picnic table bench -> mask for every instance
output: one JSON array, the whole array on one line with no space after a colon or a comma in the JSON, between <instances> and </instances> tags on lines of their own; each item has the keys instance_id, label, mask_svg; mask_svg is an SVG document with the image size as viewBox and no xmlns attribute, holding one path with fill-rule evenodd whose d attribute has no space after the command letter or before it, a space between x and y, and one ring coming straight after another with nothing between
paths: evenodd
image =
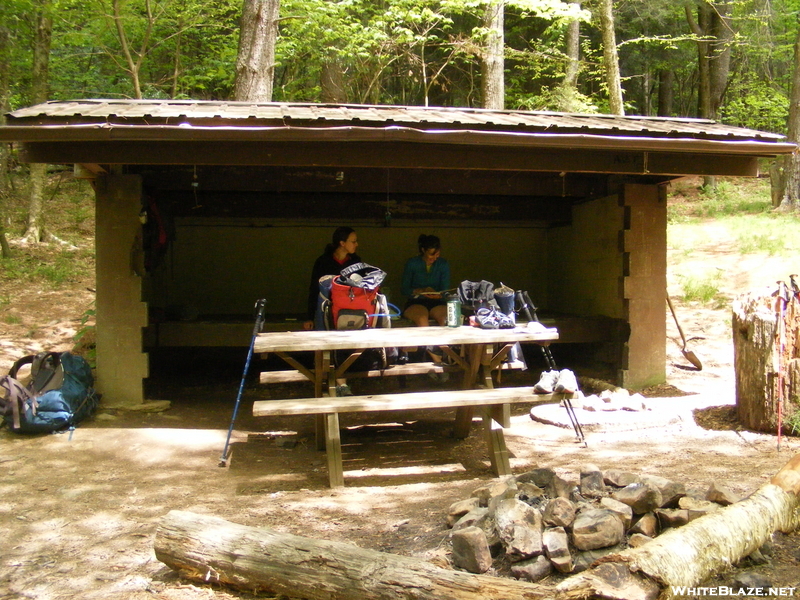
<instances>
[{"instance_id":1,"label":"picnic table bench","mask_svg":"<svg viewBox=\"0 0 800 600\"><path fill-rule=\"evenodd\" d=\"M558 339L558 334L553 330L543 331L526 327L492 330L463 326L459 327L418 327L394 329L370 329L350 331L307 331L258 333L254 342L254 353L275 353L314 384L314 398L266 400L254 401L253 416L272 416L305 414L317 416L317 447L326 451L330 485L337 488L344 485L339 419L339 413L377 412L381 411L455 408L457 412L454 430L455 437L465 438L469 433L474 408L481 409L491 465L495 474L499 476L512 473L502 428L510 426L510 404L521 402L534 403L557 402L564 396L559 394L535 395L532 387L494 387L491 373L503 360L512 346L519 342L546 344ZM411 347L416 346L437 346L451 359L453 366L463 372L462 390L415 392L339 397L335 396L336 378L341 376L363 350L378 347ZM291 353L314 352L314 368L308 368L299 363ZM348 350L351 354L338 366L333 363L333 351ZM323 385L327 381L328 396L323 397ZM458 353L453 346L461 346Z\"/></svg>"}]
</instances>

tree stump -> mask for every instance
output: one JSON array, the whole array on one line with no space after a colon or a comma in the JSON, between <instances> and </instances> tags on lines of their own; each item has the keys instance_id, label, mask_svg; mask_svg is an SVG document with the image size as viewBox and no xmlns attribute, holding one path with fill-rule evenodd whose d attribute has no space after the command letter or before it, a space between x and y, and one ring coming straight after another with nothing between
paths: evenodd
<instances>
[{"instance_id":1,"label":"tree stump","mask_svg":"<svg viewBox=\"0 0 800 600\"><path fill-rule=\"evenodd\" d=\"M792 294L787 301L782 300L775 289L775 293L765 290L743 294L734 301L732 315L737 414L740 421L746 428L767 432L777 432L780 420L782 432L792 432L791 423L800 426L800 400L797 396L800 392L800 298Z\"/></svg>"}]
</instances>

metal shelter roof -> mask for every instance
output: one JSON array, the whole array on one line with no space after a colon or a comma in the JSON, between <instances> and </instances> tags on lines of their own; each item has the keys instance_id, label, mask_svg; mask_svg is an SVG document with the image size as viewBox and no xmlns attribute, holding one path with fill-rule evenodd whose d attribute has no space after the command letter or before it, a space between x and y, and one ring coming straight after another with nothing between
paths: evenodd
<instances>
[{"instance_id":1,"label":"metal shelter roof","mask_svg":"<svg viewBox=\"0 0 800 600\"><path fill-rule=\"evenodd\" d=\"M689 174L692 156L726 156L737 162L795 152L797 146L778 134L729 126L705 119L673 118L411 106L341 105L272 102L264 103L175 100L124 100L92 99L48 102L8 113L6 126L0 129L0 141L23 142L24 158L33 162L76 162L141 163L150 160L163 164L190 164L224 146L230 156L233 148L270 146L272 154L263 150L251 160L266 165L279 147L294 143L321 148L339 144L337 155L360 144L362 148L380 148L385 154L379 166L391 163L390 146L427 144L429 154L449 148L494 147L510 153L517 151L548 153L602 152L637 153L636 166L619 172ZM745 169L735 165L728 174L753 174L752 166ZM599 166L588 171L617 172L612 168ZM224 164L222 150L210 162ZM243 154L231 160L239 164L246 159ZM714 174L713 162L702 171ZM688 161L687 166L675 166L676 160ZM369 152L365 152L361 162L369 162ZM171 148L158 156L154 148L166 149ZM317 156L307 164L321 164ZM557 165L544 170L563 169ZM654 153L651 161L645 153Z\"/></svg>"}]
</instances>

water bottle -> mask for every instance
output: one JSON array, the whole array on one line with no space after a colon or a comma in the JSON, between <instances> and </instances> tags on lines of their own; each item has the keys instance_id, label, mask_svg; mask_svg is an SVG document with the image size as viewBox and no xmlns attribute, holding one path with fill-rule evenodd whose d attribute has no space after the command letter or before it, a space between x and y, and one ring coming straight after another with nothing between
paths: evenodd
<instances>
[{"instance_id":1,"label":"water bottle","mask_svg":"<svg viewBox=\"0 0 800 600\"><path fill-rule=\"evenodd\" d=\"M446 316L446 325L449 327L459 327L461 324L461 319L462 315L461 310L461 302L457 295L453 294L448 297L446 304L447 311Z\"/></svg>"}]
</instances>

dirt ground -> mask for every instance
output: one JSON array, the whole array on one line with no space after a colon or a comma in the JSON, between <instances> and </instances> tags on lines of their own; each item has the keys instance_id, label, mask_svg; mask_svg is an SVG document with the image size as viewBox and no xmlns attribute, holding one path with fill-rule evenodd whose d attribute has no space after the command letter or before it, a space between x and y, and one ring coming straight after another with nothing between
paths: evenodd
<instances>
[{"instance_id":1,"label":"dirt ground","mask_svg":"<svg viewBox=\"0 0 800 600\"><path fill-rule=\"evenodd\" d=\"M232 456L228 469L218 466L238 387L237 373L232 372L224 385L181 381L178 375L151 388L155 396L173 400L176 382L189 386L168 411L148 413L104 410L71 433L28 437L0 431L0 520L3 542L0 557L0 598L161 600L251 598L248 593L182 580L154 557L153 538L158 521L173 508L217 516L239 523L347 543L445 564L448 552L447 507L492 478L478 420L469 439L455 440L449 437L453 413L387 414L374 419L342 418L346 488L329 490L323 454L315 451L310 418L252 419L249 404L266 392L248 386L232 439ZM583 464L664 476L698 488L721 482L743 496L760 487L800 449L800 439L784 437L779 451L776 436L746 431L736 424L729 306L718 308L680 302L672 272L669 285L690 346L703 361L703 371L694 370L683 357L675 323L668 319L668 384L649 391L655 410L633 417L599 419L581 411L589 447L578 445L571 429L533 421L525 407L516 410L506 437L515 474L537 467L549 467L575 481ZM92 304L91 281L82 281L62 290L34 295L24 288L0 290L9 301L5 314L17 315L0 324L0 373L6 372L14 358L43 349L69 350L79 317ZM707 242L691 259L723 269L724 292L730 297L747 290L789 275L773 258L756 256L743 260L711 222ZM741 565L765 575L776 586L800 585L800 545L796 536L778 536L769 565ZM507 381L529 385L539 376L537 368ZM298 384L274 393L309 393ZM715 579L721 586L730 581L732 572ZM394 377L384 385L399 385Z\"/></svg>"}]
</instances>

